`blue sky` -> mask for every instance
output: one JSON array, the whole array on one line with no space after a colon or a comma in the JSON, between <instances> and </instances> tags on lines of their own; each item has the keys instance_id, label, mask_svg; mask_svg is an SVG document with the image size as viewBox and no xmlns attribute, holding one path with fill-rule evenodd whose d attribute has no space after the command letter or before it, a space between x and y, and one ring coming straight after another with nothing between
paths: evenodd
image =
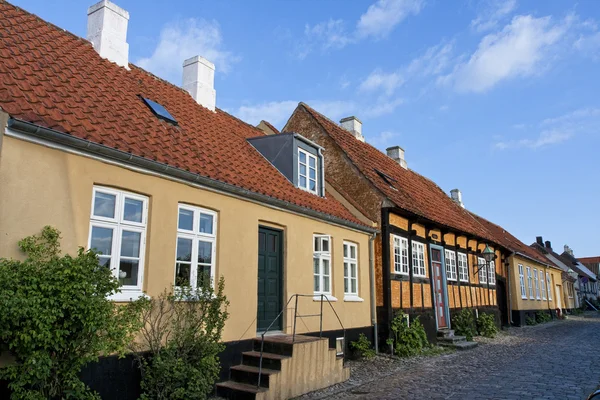
<instances>
[{"instance_id":1,"label":"blue sky","mask_svg":"<svg viewBox=\"0 0 600 400\"><path fill-rule=\"evenodd\" d=\"M137 0L120 0L115 2L130 12L128 40L131 61L180 86L182 60L200 54L216 63L217 106L254 124L264 118L281 128L299 100L303 101L337 121L344 116L355 115L363 121L363 132L368 142L385 151L389 145L403 146L409 167L435 181L446 192L459 187L468 209L502 226L529 245L540 234L558 250L568 243L578 256L600 255L598 199L600 195L600 165L597 150L600 144L600 2L589 0L577 2L508 0L472 1L411 0L343 1L188 1L153 2ZM50 8L45 0L12 0L16 4L73 33L85 38L87 3L80 0L56 0Z\"/></svg>"}]
</instances>

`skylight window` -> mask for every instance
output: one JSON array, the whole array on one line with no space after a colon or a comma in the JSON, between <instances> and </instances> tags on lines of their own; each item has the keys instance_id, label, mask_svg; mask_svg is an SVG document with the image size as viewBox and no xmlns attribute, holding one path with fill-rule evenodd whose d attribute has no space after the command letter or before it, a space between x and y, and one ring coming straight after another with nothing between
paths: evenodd
<instances>
[{"instance_id":1,"label":"skylight window","mask_svg":"<svg viewBox=\"0 0 600 400\"><path fill-rule=\"evenodd\" d=\"M146 98L142 98L146 104L153 112L157 117L166 121L172 123L176 125L178 124L177 120L167 111L165 107L158 103Z\"/></svg>"},{"instance_id":2,"label":"skylight window","mask_svg":"<svg viewBox=\"0 0 600 400\"><path fill-rule=\"evenodd\" d=\"M397 189L394 187L394 183L397 182L395 179L388 175L376 169L375 168L375 172L389 185L394 189Z\"/></svg>"}]
</instances>

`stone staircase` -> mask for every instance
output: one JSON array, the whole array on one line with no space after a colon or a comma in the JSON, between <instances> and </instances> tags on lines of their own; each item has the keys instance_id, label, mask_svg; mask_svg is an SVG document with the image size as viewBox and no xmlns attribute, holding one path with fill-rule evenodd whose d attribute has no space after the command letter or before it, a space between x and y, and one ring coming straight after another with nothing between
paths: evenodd
<instances>
[{"instance_id":1,"label":"stone staircase","mask_svg":"<svg viewBox=\"0 0 600 400\"><path fill-rule=\"evenodd\" d=\"M466 341L466 336L457 336L454 334L454 330L446 329L440 329L437 333L438 346L448 347L453 348L457 350L466 350L471 349L477 347L478 343L471 341Z\"/></svg>"},{"instance_id":2,"label":"stone staircase","mask_svg":"<svg viewBox=\"0 0 600 400\"><path fill-rule=\"evenodd\" d=\"M348 380L351 371L343 365L343 357L337 357L335 349L329 349L329 339L297 335L293 343L291 335L265 336L263 352L262 372L260 386L258 385L261 339L255 338L252 351L242 353L242 364L230 368L230 380L216 385L216 394L227 399L254 400L267 400L286 399L336 384Z\"/></svg>"}]
</instances>

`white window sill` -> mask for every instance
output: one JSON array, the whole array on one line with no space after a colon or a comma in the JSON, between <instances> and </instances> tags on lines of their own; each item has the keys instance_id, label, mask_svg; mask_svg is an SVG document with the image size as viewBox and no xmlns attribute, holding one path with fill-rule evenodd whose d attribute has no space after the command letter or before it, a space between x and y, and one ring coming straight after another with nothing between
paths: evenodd
<instances>
[{"instance_id":1,"label":"white window sill","mask_svg":"<svg viewBox=\"0 0 600 400\"><path fill-rule=\"evenodd\" d=\"M346 295L343 300L346 302L364 302L364 299L359 297L355 295Z\"/></svg>"},{"instance_id":2,"label":"white window sill","mask_svg":"<svg viewBox=\"0 0 600 400\"><path fill-rule=\"evenodd\" d=\"M323 301L328 300L331 302L335 302L339 300L335 297L329 294L314 294L313 299L313 301L319 301L319 303L322 299Z\"/></svg>"},{"instance_id":3,"label":"white window sill","mask_svg":"<svg viewBox=\"0 0 600 400\"><path fill-rule=\"evenodd\" d=\"M427 276L425 275L421 275L413 274L413 278L427 278Z\"/></svg>"},{"instance_id":4,"label":"white window sill","mask_svg":"<svg viewBox=\"0 0 600 400\"><path fill-rule=\"evenodd\" d=\"M392 274L395 275L405 276L409 276L409 274L407 271L406 273L404 272L392 271Z\"/></svg>"},{"instance_id":5,"label":"white window sill","mask_svg":"<svg viewBox=\"0 0 600 400\"><path fill-rule=\"evenodd\" d=\"M139 290L124 290L119 293L116 293L110 296L109 295L109 300L120 302L127 302L134 301L140 298L144 297L149 298L143 291Z\"/></svg>"},{"instance_id":6,"label":"white window sill","mask_svg":"<svg viewBox=\"0 0 600 400\"><path fill-rule=\"evenodd\" d=\"M469 281L467 280L462 280L461 278L460 282L463 283L467 283L468 285Z\"/></svg>"}]
</instances>

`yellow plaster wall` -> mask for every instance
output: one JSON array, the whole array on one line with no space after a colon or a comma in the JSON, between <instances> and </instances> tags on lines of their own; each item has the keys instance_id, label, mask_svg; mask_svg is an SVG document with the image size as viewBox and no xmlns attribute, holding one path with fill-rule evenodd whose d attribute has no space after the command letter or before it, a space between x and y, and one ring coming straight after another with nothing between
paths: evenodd
<instances>
[{"instance_id":1,"label":"yellow plaster wall","mask_svg":"<svg viewBox=\"0 0 600 400\"><path fill-rule=\"evenodd\" d=\"M62 232L62 244L64 252L75 253L80 246L87 247L93 186L99 185L117 188L149 196L149 204L143 289L150 295L155 295L173 284L178 204L183 202L215 210L218 214L217 237L216 274L226 279L226 294L231 302L229 319L225 326L224 341L250 338L256 336L258 232L260 224L276 225L284 231L284 303L291 294L298 293L309 294L313 292L312 234L317 233L329 234L332 238L332 294L338 298L334 305L346 328L370 326L369 267L369 235L324 222L165 179L9 137L4 136L0 171L0 257L22 257L17 248L17 242L22 238L39 232L44 225L52 225ZM364 302L345 302L343 290L343 265L342 244L345 239L358 243L359 271L359 294ZM319 304L311 299L301 299L299 307L302 313L310 314L318 312ZM339 329L339 323L325 305L324 330ZM298 332L318 330L318 317L298 323ZM289 315L284 326L291 327Z\"/></svg>"},{"instance_id":2,"label":"yellow plaster wall","mask_svg":"<svg viewBox=\"0 0 600 400\"><path fill-rule=\"evenodd\" d=\"M555 288L558 285L562 291L561 275L561 271L554 268L550 268L542 264L517 255L511 255L509 259L511 279L512 310L553 310L558 307ZM535 294L535 280L533 273L534 268L542 272L545 280L546 272L551 274L552 290L552 300L549 300L547 293L547 285L545 281L546 297L545 301L540 294L540 301ZM527 299L522 299L518 265L523 265L524 279ZM528 265L531 269L532 277L532 284L534 292L534 299L530 299L529 294L529 290L527 278L527 269ZM561 299L564 303L564 296L561 292ZM540 291L541 291L541 284L538 283Z\"/></svg>"}]
</instances>

